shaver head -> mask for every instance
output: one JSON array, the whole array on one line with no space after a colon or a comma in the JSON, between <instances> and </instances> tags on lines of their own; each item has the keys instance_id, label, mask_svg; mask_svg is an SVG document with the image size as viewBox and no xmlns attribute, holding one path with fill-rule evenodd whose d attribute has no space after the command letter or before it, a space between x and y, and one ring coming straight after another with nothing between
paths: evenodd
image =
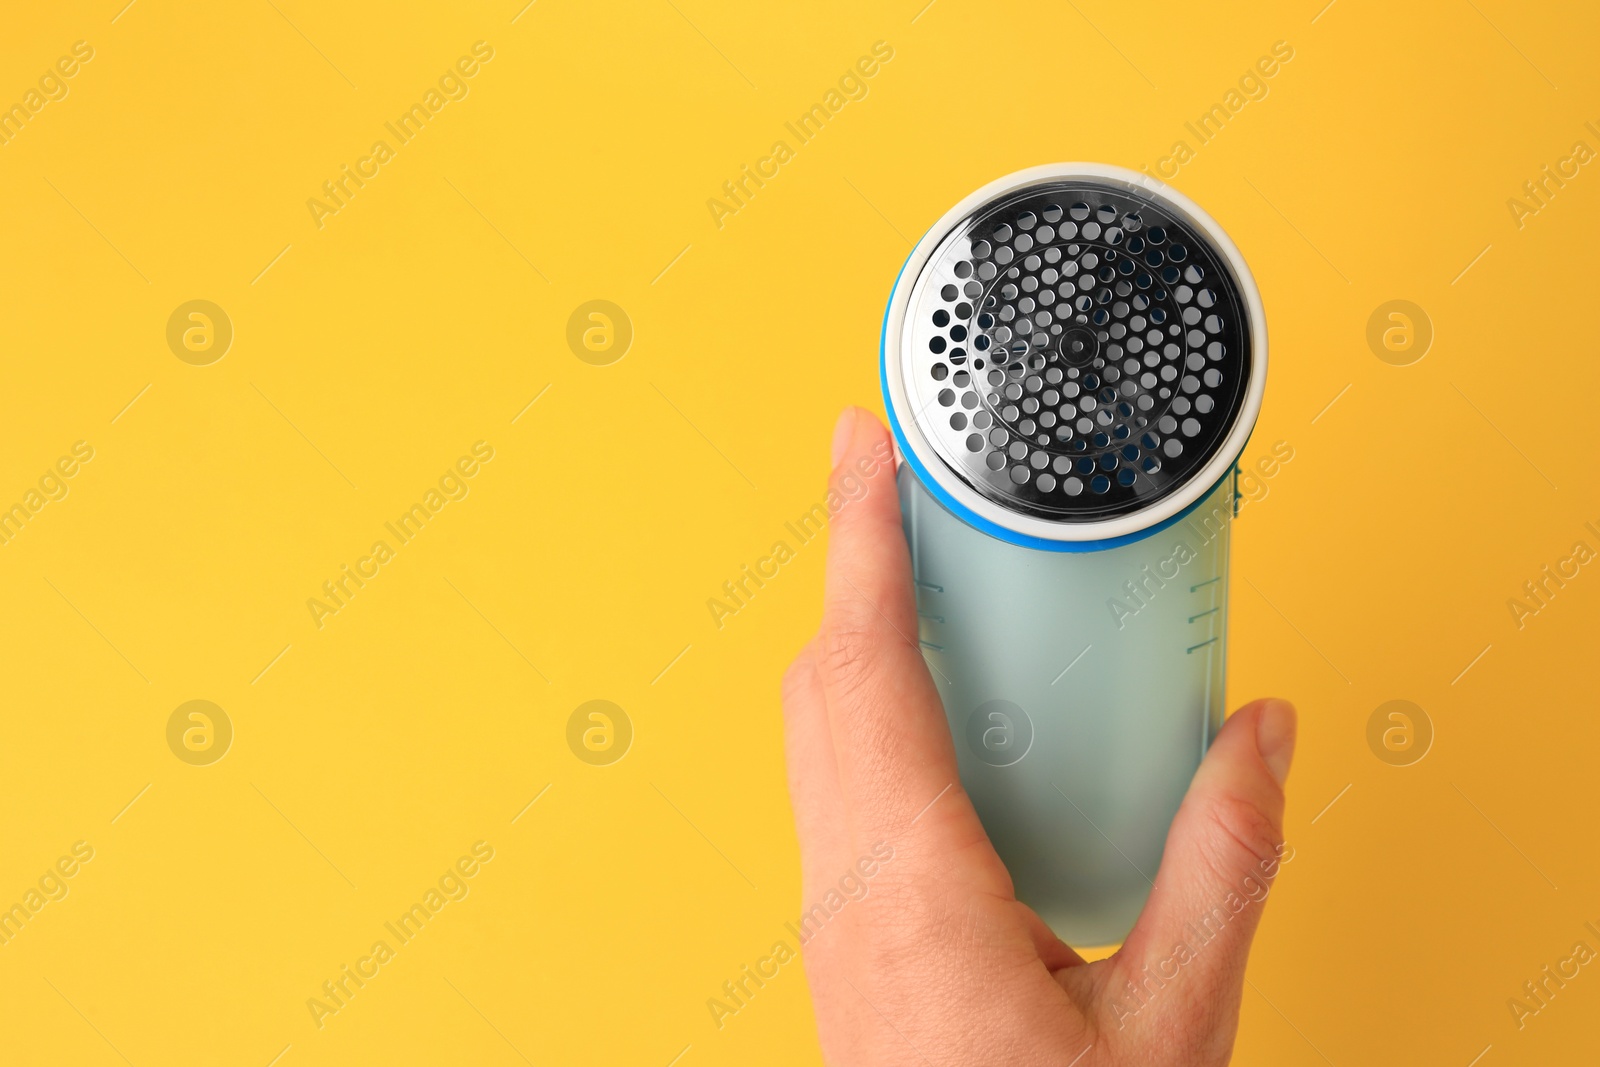
<instances>
[{"instance_id":1,"label":"shaver head","mask_svg":"<svg viewBox=\"0 0 1600 1067\"><path fill-rule=\"evenodd\" d=\"M1136 535L1184 512L1231 470L1255 422L1265 382L1265 330L1259 294L1239 252L1214 221L1184 196L1141 173L1093 164L1064 164L1025 170L984 187L946 215L913 250L891 297L883 344L885 392L902 452L931 489L964 518L1011 540L1067 549Z\"/></svg>"}]
</instances>

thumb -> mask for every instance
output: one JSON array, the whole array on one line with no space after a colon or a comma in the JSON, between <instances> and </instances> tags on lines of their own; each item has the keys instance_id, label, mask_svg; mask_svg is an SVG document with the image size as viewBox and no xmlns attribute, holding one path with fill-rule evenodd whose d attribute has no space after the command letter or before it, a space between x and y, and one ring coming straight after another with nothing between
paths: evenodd
<instances>
[{"instance_id":1,"label":"thumb","mask_svg":"<svg viewBox=\"0 0 1600 1067\"><path fill-rule=\"evenodd\" d=\"M1281 863L1293 855L1283 839L1284 782L1288 773L1296 738L1296 714L1289 702L1265 699L1245 706L1228 719L1203 761L1170 829L1155 887L1121 954L1134 974L1125 975L1149 998L1205 1004L1215 1010L1237 1013L1248 951L1272 881ZM1155 992L1164 984L1185 987L1181 996Z\"/></svg>"}]
</instances>

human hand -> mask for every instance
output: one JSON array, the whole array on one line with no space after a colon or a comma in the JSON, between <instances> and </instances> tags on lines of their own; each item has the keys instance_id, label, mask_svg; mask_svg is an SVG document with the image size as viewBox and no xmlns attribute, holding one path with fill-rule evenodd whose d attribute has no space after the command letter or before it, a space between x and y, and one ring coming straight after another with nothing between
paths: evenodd
<instances>
[{"instance_id":1,"label":"human hand","mask_svg":"<svg viewBox=\"0 0 1600 1067\"><path fill-rule=\"evenodd\" d=\"M1122 947L1110 958L1088 964L1015 897L1011 880L960 784L954 747L942 705L919 647L909 555L903 530L887 431L869 412L848 408L835 431L831 488L850 501L831 520L823 619L818 636L800 653L784 678L786 749L807 906L835 894L846 875L865 889L808 932L803 953L825 1059L833 1065L1133 1065L1153 1067L1225 1064L1232 1055L1247 955L1270 881L1286 857L1282 834L1283 790L1295 741L1295 710L1284 701L1256 701L1231 716L1210 747L1175 818L1147 905Z\"/></svg>"}]
</instances>

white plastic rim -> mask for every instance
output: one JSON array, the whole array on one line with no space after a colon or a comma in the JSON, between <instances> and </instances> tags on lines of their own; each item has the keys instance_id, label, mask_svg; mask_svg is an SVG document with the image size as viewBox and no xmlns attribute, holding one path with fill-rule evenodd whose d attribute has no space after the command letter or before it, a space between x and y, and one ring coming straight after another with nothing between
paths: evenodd
<instances>
[{"instance_id":1,"label":"white plastic rim","mask_svg":"<svg viewBox=\"0 0 1600 1067\"><path fill-rule=\"evenodd\" d=\"M1133 535L1180 514L1206 495L1235 464L1257 421L1264 393L1267 362L1267 338L1264 309L1254 278L1235 244L1215 220L1184 194L1149 175L1117 166L1085 162L1067 162L1027 168L993 181L968 195L945 214L914 247L892 292L886 318L885 377L890 403L907 446L945 494L978 517L1021 536L1060 542L1094 542ZM1091 180L1119 186L1154 201L1189 223L1209 241L1231 270L1248 313L1252 363L1245 395L1227 435L1211 459L1181 487L1142 511L1096 522L1066 523L1021 514L989 499L970 486L943 459L924 436L912 412L904 375L909 336L904 329L906 311L927 262L952 229L993 201L1033 186L1066 180Z\"/></svg>"}]
</instances>

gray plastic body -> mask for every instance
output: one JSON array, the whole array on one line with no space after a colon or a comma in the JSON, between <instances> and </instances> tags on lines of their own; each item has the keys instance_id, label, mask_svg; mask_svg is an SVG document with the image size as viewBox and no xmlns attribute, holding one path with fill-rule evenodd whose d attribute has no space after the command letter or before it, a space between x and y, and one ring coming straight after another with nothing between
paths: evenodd
<instances>
[{"instance_id":1,"label":"gray plastic body","mask_svg":"<svg viewBox=\"0 0 1600 1067\"><path fill-rule=\"evenodd\" d=\"M908 468L901 468L900 493L916 585L921 644L945 707L958 755L961 780L1022 899L1068 943L1099 946L1123 940L1148 897L1172 819L1223 714L1228 548L1234 505L1233 478L1227 478L1181 521L1128 545L1092 551L1048 551L1021 547L985 534L959 519L932 497Z\"/></svg>"}]
</instances>

